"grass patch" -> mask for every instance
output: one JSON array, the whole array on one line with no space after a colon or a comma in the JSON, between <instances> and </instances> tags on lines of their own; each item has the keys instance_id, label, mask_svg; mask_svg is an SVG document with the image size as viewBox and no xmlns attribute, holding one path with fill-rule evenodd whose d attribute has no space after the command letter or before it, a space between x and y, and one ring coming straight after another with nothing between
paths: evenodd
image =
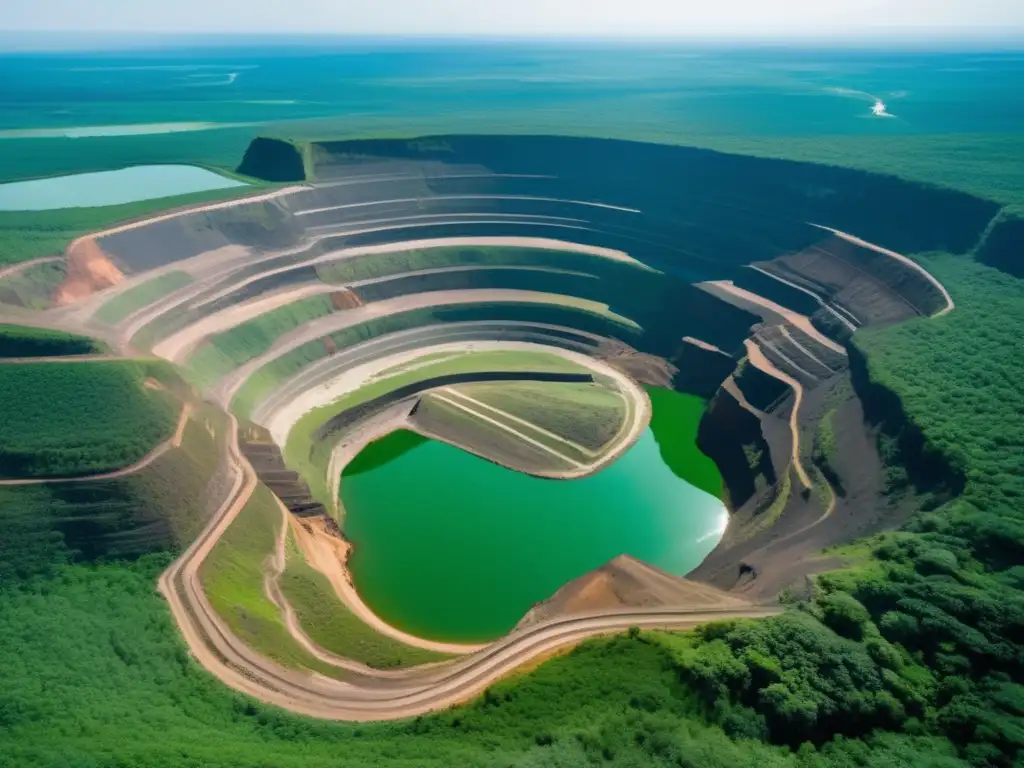
<instances>
[{"instance_id":1,"label":"grass patch","mask_svg":"<svg viewBox=\"0 0 1024 768\"><path fill-rule=\"evenodd\" d=\"M331 497L326 473L333 445L328 442L316 442L313 435L319 427L330 419L346 410L385 394L401 386L437 376L478 371L533 371L578 372L588 370L553 353L517 350L513 351L482 351L457 357L397 375L375 380L329 404L311 410L298 420L289 433L284 450L286 464L301 473L310 486L313 497L333 509L335 502Z\"/></svg>"},{"instance_id":2,"label":"grass patch","mask_svg":"<svg viewBox=\"0 0 1024 768\"><path fill-rule=\"evenodd\" d=\"M614 384L537 382L521 381L502 383L461 384L451 388L477 400L567 439L595 453L605 448L620 432L628 415L627 405L622 395L614 388ZM512 420L509 425L561 451L569 446L538 433ZM505 422L500 416L466 401L467 406ZM572 456L580 452L571 450Z\"/></svg>"},{"instance_id":3,"label":"grass patch","mask_svg":"<svg viewBox=\"0 0 1024 768\"><path fill-rule=\"evenodd\" d=\"M0 412L0 447L4 476L17 478L84 475L117 469L137 461L172 433L178 413L177 404L163 392L149 390L141 386L148 372L145 366L131 361L105 361L85 363L51 363L0 365L0 401L6 405Z\"/></svg>"},{"instance_id":4,"label":"grass patch","mask_svg":"<svg viewBox=\"0 0 1024 768\"><path fill-rule=\"evenodd\" d=\"M107 348L102 342L86 337L59 331L25 326L0 324L0 358L63 356L72 355L95 354L106 352Z\"/></svg>"},{"instance_id":5,"label":"grass patch","mask_svg":"<svg viewBox=\"0 0 1024 768\"><path fill-rule=\"evenodd\" d=\"M258 485L252 496L201 566L200 577L203 588L214 609L238 637L249 646L288 667L308 668L329 676L342 677L341 671L314 658L301 649L289 635L277 608L264 593L263 584L266 562L273 552L280 527L283 523L281 511L272 493L264 486Z\"/></svg>"},{"instance_id":6,"label":"grass patch","mask_svg":"<svg viewBox=\"0 0 1024 768\"><path fill-rule=\"evenodd\" d=\"M287 545L287 566L280 583L282 591L295 612L303 629L317 645L338 655L381 669L411 666L449 659L450 655L412 647L392 639L374 630L353 614L337 597L327 577L306 563L293 539L289 535Z\"/></svg>"},{"instance_id":7,"label":"grass patch","mask_svg":"<svg viewBox=\"0 0 1024 768\"><path fill-rule=\"evenodd\" d=\"M172 271L144 282L126 291L103 303L93 317L109 325L116 325L134 312L193 282L192 276L182 271Z\"/></svg>"},{"instance_id":8,"label":"grass patch","mask_svg":"<svg viewBox=\"0 0 1024 768\"><path fill-rule=\"evenodd\" d=\"M300 300L270 311L231 329L210 337L189 358L186 365L194 375L196 381L203 386L210 386L242 364L268 351L277 338L297 328L334 311L334 307L328 295L319 295Z\"/></svg>"},{"instance_id":9,"label":"grass patch","mask_svg":"<svg viewBox=\"0 0 1024 768\"><path fill-rule=\"evenodd\" d=\"M316 271L325 282L345 284L357 281L402 274L419 270L434 269L452 266L523 266L548 267L592 273L595 267L608 269L608 262L614 262L615 268L630 267L644 271L653 271L641 263L629 264L600 255L542 248L494 246L479 247L445 246L364 255L318 266Z\"/></svg>"},{"instance_id":10,"label":"grass patch","mask_svg":"<svg viewBox=\"0 0 1024 768\"><path fill-rule=\"evenodd\" d=\"M529 321L574 327L601 335L630 338L634 336L633 326L622 326L604 315L569 306L526 304L511 302L483 302L472 305L449 307L425 307L367 321L309 342L269 362L249 376L232 401L232 411L247 419L258 404L278 386L307 366L339 350L388 334L435 324L478 321Z\"/></svg>"},{"instance_id":11,"label":"grass patch","mask_svg":"<svg viewBox=\"0 0 1024 768\"><path fill-rule=\"evenodd\" d=\"M61 259L26 266L16 273L0 278L0 303L40 310L49 308L52 304L52 296L65 279L67 270L65 262Z\"/></svg>"},{"instance_id":12,"label":"grass patch","mask_svg":"<svg viewBox=\"0 0 1024 768\"><path fill-rule=\"evenodd\" d=\"M485 420L455 404L459 402L454 398L443 400L444 393L433 391L424 396L413 419L416 429L423 433L519 471L542 474L573 471L580 468L573 461L583 464L590 460L583 453L553 439L525 429L520 431L541 445L526 442L497 424L508 424L514 428L522 425L510 424L507 419L495 417L494 422ZM549 447L550 452L539 446Z\"/></svg>"}]
</instances>

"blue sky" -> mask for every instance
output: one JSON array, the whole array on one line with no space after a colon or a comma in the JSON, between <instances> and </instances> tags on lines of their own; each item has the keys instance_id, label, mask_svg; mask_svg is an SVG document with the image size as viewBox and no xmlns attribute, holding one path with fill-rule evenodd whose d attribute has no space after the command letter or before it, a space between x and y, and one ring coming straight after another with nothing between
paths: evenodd
<instances>
[{"instance_id":1,"label":"blue sky","mask_svg":"<svg viewBox=\"0 0 1024 768\"><path fill-rule=\"evenodd\" d=\"M552 35L674 36L693 38L825 37L882 38L924 36L944 37L1024 34L1024 0L284 0L0 0L0 31L27 30L104 32L109 31L281 33L316 33L400 35L439 35L494 34L507 36Z\"/></svg>"}]
</instances>

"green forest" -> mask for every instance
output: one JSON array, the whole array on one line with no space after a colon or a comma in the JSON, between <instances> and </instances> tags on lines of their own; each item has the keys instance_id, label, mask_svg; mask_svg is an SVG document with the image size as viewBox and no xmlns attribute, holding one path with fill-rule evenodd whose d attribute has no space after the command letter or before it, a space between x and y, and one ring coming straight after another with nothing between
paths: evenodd
<instances>
[{"instance_id":1,"label":"green forest","mask_svg":"<svg viewBox=\"0 0 1024 768\"><path fill-rule=\"evenodd\" d=\"M342 725L296 718L226 690L191 661L153 585L172 552L113 562L70 549L59 529L29 538L34 514L19 515L4 537L3 561L20 563L18 547L32 541L32 568L0 571L0 650L5 676L0 698L0 764L15 766L121 765L176 766L458 765L509 766L643 765L808 767L975 766L1014 767L1024 749L1024 574L1024 522L1020 516L1023 394L1017 378L1024 365L1018 335L1024 316L1024 283L967 257L932 254L919 257L950 289L958 306L947 316L857 333L853 342L866 361L867 384L885 394L865 403L880 421L891 476L923 498L921 511L904 529L841 549L851 567L817 577L814 594L775 619L709 625L691 634L641 633L593 641L532 671L495 685L479 700L445 713L387 725ZM144 367L130 362L0 366L2 400L25 405L5 412L0 431L7 456L30 456L17 475L96 471L138 458L171 431L176 409L162 393L143 389ZM28 494L5 498L4 509L30 509L53 502Z\"/></svg>"},{"instance_id":2,"label":"green forest","mask_svg":"<svg viewBox=\"0 0 1024 768\"><path fill-rule=\"evenodd\" d=\"M0 324L0 358L9 358L59 356L91 354L98 354L106 351L105 345L97 340L69 333L40 328L5 324Z\"/></svg>"},{"instance_id":3,"label":"green forest","mask_svg":"<svg viewBox=\"0 0 1024 768\"><path fill-rule=\"evenodd\" d=\"M136 487L119 484L103 490L0 489L0 768L424 766L536 767L629 766L800 768L1017 768L1024 764L1024 565L1024 283L1009 274L1024 258L1013 242L1001 245L1003 272L967 255L915 255L950 290L957 309L943 317L860 331L853 338L869 415L879 426L890 491L921 499L919 512L901 529L835 550L848 566L817 577L809 598L790 598L784 615L763 621L714 623L692 633L638 632L594 640L488 689L479 699L446 712L389 724L340 724L297 717L227 689L192 660L154 584L197 525L204 499L191 480L213 471L217 457L204 429L189 426L195 455L170 457ZM616 136L852 167L960 189L1024 212L1024 138L1007 134L746 136L674 126L662 115L613 101L579 110L540 110L526 117L501 112L466 114L459 130ZM0 478L91 475L134 463L171 434L179 408L173 397L142 385L150 372L139 362L0 364ZM0 160L4 179L151 162L205 162L234 167L254 129L136 137L80 140L28 140ZM0 214L0 266L59 253L76 236L172 207L237 194L223 191L107 208ZM222 581L220 610L271 648L277 628L262 595L249 590L267 542L240 524L224 538L205 578ZM235 397L234 410L247 415L273 388L307 364L382 332L489 315L478 307L452 311L422 310L364 324L302 346L253 375ZM190 361L210 380L263 350L294 323L283 313L220 336ZM300 127L312 137L323 135L412 135L451 130L452 117L340 118ZM0 328L0 356L19 357L102 351L89 339ZM290 565L283 582L314 635L340 619L316 613L317 585ZM186 508L176 532L118 550L137 519L147 521ZM30 305L44 300L57 276L53 264L40 264L38 278L10 289ZM112 323L149 298L151 287L100 311ZM364 660L384 666L405 662L396 649L359 645ZM380 274L355 258L323 278L343 280ZM265 496L247 506L244 515L277 516ZM833 439L825 427L817 445L825 462ZM88 518L88 537L73 525L77 514ZM113 499L119 515L104 514Z\"/></svg>"},{"instance_id":4,"label":"green forest","mask_svg":"<svg viewBox=\"0 0 1024 768\"><path fill-rule=\"evenodd\" d=\"M147 374L145 366L130 361L48 362L0 365L0 401L5 405L0 411L0 464L3 478L53 477L85 475L114 470L136 462L172 434L178 410L166 393L142 387Z\"/></svg>"}]
</instances>

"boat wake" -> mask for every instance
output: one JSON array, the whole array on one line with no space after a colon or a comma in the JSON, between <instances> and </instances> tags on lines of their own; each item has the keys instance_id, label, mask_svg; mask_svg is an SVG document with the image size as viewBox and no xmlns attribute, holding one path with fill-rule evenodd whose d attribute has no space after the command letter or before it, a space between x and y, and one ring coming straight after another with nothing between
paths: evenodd
<instances>
[{"instance_id":1,"label":"boat wake","mask_svg":"<svg viewBox=\"0 0 1024 768\"><path fill-rule=\"evenodd\" d=\"M829 87L824 90L840 95L853 97L872 101L871 114L876 117L892 118L897 116L888 111L887 106L881 98L865 91L840 87ZM905 95L906 91L892 94L894 96L900 96Z\"/></svg>"}]
</instances>

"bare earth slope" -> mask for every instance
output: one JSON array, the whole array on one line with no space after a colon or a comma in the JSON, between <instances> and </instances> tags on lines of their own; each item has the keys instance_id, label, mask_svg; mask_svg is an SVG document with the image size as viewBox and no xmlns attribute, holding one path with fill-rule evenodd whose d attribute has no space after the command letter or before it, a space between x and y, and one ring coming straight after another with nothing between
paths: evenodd
<instances>
[{"instance_id":1,"label":"bare earth slope","mask_svg":"<svg viewBox=\"0 0 1024 768\"><path fill-rule=\"evenodd\" d=\"M553 619L584 613L594 613L636 608L685 607L695 609L748 608L752 605L746 600L711 586L673 575L628 555L620 555L602 566L564 585L550 598L534 606L517 626L523 627Z\"/></svg>"}]
</instances>

